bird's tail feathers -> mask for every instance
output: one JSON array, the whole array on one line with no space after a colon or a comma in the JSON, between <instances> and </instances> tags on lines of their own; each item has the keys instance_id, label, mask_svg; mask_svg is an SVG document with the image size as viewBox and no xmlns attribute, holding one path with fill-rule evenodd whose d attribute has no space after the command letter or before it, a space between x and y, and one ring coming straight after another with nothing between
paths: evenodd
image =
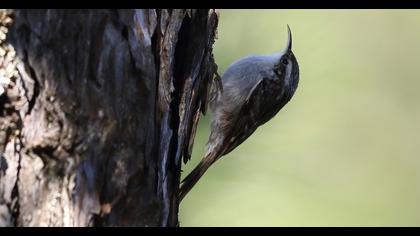
<instances>
[{"instance_id":1,"label":"bird's tail feathers","mask_svg":"<svg viewBox=\"0 0 420 236\"><path fill-rule=\"evenodd\" d=\"M186 176L182 182L180 189L180 195L179 201L183 201L182 200L186 195L194 186L198 181L204 174L214 161L214 157L213 159L210 152L209 154L211 155L206 155L194 169Z\"/></svg>"}]
</instances>

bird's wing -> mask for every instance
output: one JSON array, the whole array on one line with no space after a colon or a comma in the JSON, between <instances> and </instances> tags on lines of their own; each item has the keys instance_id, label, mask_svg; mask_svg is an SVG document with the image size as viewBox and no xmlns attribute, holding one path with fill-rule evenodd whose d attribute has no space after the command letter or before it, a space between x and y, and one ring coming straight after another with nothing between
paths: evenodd
<instances>
[{"instance_id":1,"label":"bird's wing","mask_svg":"<svg viewBox=\"0 0 420 236\"><path fill-rule=\"evenodd\" d=\"M226 133L224 141L224 146L223 155L226 155L234 149L249 137L257 128L259 124L258 118L262 108L263 108L264 104L265 91L267 90L267 86L269 83L269 79L261 79L254 86L250 91L244 104L234 120L230 129Z\"/></svg>"},{"instance_id":2,"label":"bird's wing","mask_svg":"<svg viewBox=\"0 0 420 236\"><path fill-rule=\"evenodd\" d=\"M261 78L251 90L244 104L236 117L236 121L232 122L233 126L227 133L227 135L224 140L224 147L223 155L226 155L248 138L258 127L272 118L290 99L284 94L282 81L277 80L273 80L266 78Z\"/></svg>"}]
</instances>

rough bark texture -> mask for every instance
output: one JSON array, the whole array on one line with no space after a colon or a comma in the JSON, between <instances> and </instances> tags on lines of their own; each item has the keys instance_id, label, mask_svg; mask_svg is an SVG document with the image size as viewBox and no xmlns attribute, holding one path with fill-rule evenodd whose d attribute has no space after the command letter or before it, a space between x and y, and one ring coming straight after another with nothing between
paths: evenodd
<instances>
[{"instance_id":1,"label":"rough bark texture","mask_svg":"<svg viewBox=\"0 0 420 236\"><path fill-rule=\"evenodd\" d=\"M178 226L178 191L182 158L189 159L197 123L201 112L205 112L210 85L217 68L213 60L212 51L219 16L215 10L149 10L24 10L8 11L0 10L1 29L8 38L0 36L0 87L4 88L0 96L0 225L8 226Z\"/></svg>"}]
</instances>

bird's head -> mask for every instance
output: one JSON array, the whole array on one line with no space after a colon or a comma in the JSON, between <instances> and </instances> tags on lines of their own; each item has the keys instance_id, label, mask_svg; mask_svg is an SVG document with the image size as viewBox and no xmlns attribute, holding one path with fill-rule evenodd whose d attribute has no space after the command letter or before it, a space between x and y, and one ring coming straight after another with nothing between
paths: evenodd
<instances>
[{"instance_id":1,"label":"bird's head","mask_svg":"<svg viewBox=\"0 0 420 236\"><path fill-rule=\"evenodd\" d=\"M287 43L285 49L281 52L274 65L274 71L278 78L282 80L287 88L291 90L292 94L293 94L297 87L299 80L299 66L295 56L292 50L292 36L291 31L289 26L287 24L288 34L288 38Z\"/></svg>"}]
</instances>

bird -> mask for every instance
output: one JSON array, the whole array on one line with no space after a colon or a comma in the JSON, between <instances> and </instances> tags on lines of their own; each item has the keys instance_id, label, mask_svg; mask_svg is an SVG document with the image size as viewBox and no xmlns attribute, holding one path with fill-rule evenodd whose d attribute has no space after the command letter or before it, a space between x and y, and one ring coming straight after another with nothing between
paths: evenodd
<instances>
[{"instance_id":1,"label":"bird","mask_svg":"<svg viewBox=\"0 0 420 236\"><path fill-rule=\"evenodd\" d=\"M296 58L292 50L292 34L289 25L287 25L288 37L286 46L282 51L268 55L251 55L238 60L232 63L220 78L221 85L213 99L208 103L212 114L210 135L206 147L204 156L198 165L182 180L179 192L179 198L181 202L187 194L204 174L210 166L223 156L229 153L242 143L255 132L258 127L264 124L272 118L291 100L298 86L299 80L299 66Z\"/></svg>"}]
</instances>

